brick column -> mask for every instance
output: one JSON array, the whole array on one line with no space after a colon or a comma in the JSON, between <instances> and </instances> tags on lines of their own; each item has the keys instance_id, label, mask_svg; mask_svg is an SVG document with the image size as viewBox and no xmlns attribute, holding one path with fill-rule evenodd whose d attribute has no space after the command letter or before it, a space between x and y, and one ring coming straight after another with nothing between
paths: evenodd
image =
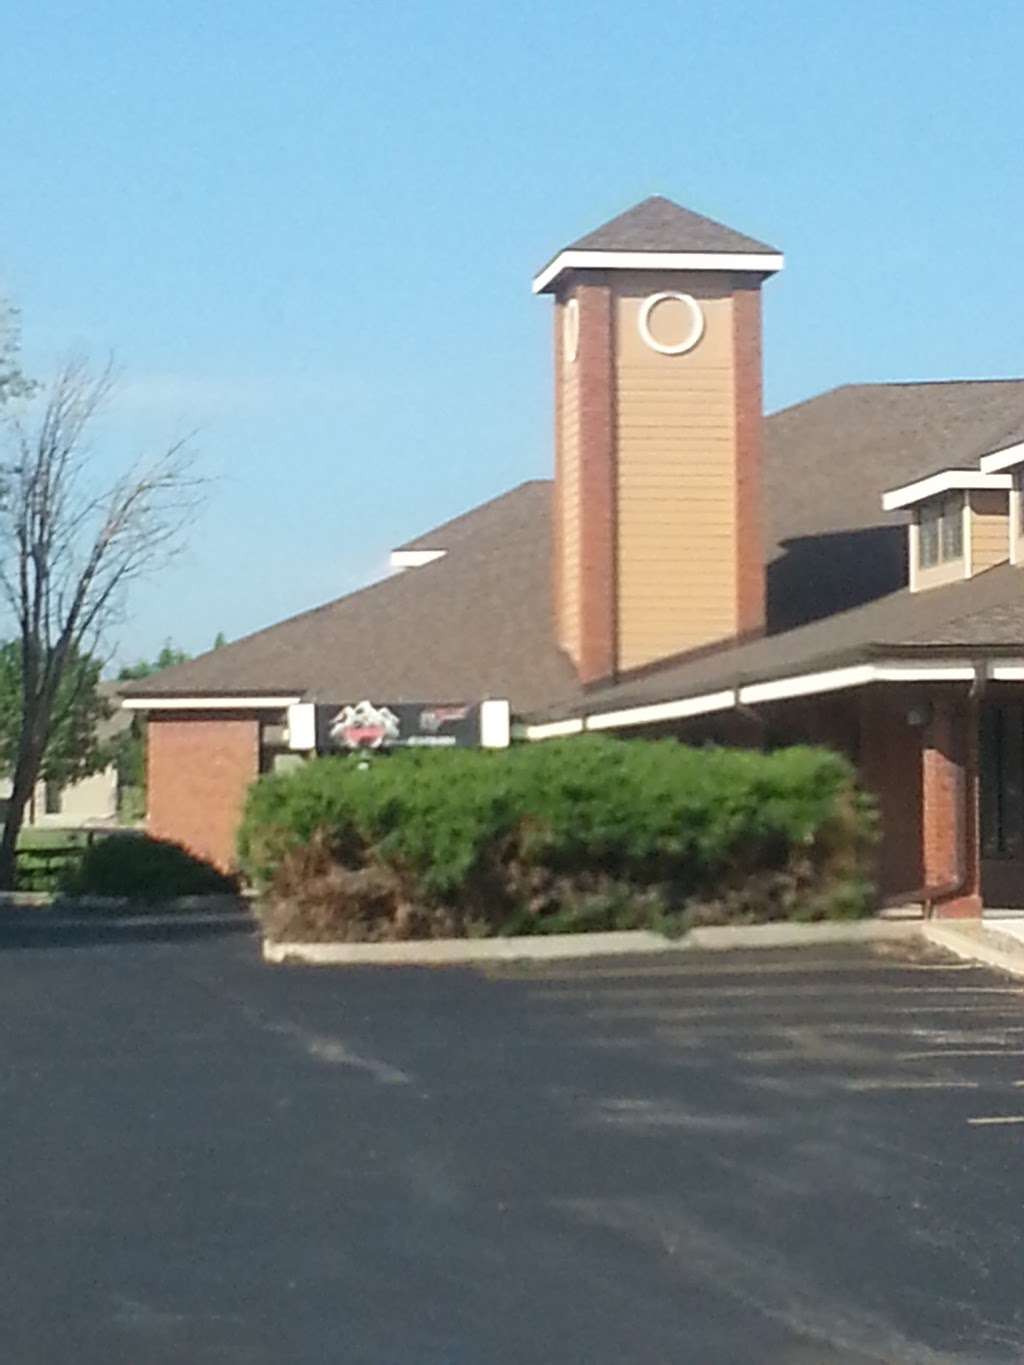
<instances>
[{"instance_id":1,"label":"brick column","mask_svg":"<svg viewBox=\"0 0 1024 1365\"><path fill-rule=\"evenodd\" d=\"M616 613L616 492L614 388L612 368L613 327L612 292L608 285L582 284L575 293L579 303L579 354L580 530L580 643L579 672L582 683L596 682L613 676L617 667Z\"/></svg>"},{"instance_id":2,"label":"brick column","mask_svg":"<svg viewBox=\"0 0 1024 1365\"><path fill-rule=\"evenodd\" d=\"M147 830L155 836L175 841L226 871L236 866L235 840L246 792L259 773L260 721L254 718L230 718L214 715L152 715L147 725L148 761L148 795Z\"/></svg>"},{"instance_id":3,"label":"brick column","mask_svg":"<svg viewBox=\"0 0 1024 1365\"><path fill-rule=\"evenodd\" d=\"M563 480L564 378L564 300L560 299L551 312L554 328L553 343L554 377L554 478L551 509L552 543L551 575L553 620L559 645L564 643L563 603L564 551L565 526Z\"/></svg>"},{"instance_id":4,"label":"brick column","mask_svg":"<svg viewBox=\"0 0 1024 1365\"><path fill-rule=\"evenodd\" d=\"M934 914L939 917L978 917L981 912L978 801L978 764L977 709L975 703L946 698L933 700L931 717L922 735L922 813L923 859L926 890L934 896Z\"/></svg>"},{"instance_id":5,"label":"brick column","mask_svg":"<svg viewBox=\"0 0 1024 1365\"><path fill-rule=\"evenodd\" d=\"M762 529L761 456L763 419L761 293L759 282L749 286L740 278L733 297L735 372L735 455L737 590L737 634L743 636L762 633L765 625L765 578Z\"/></svg>"}]
</instances>

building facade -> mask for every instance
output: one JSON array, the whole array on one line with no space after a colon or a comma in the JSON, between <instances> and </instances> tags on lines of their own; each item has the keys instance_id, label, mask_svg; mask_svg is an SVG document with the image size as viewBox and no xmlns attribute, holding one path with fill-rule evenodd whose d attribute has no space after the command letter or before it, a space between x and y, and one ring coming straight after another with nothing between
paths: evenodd
<instances>
[{"instance_id":1,"label":"building facade","mask_svg":"<svg viewBox=\"0 0 1024 1365\"><path fill-rule=\"evenodd\" d=\"M785 266L778 249L655 197L559 251L532 282L554 312L554 480L526 483L396 549L390 578L126 688L125 706L149 712L149 828L228 866L244 792L257 776L312 752L314 706L412 709L435 718L486 701L490 744L596 732L763 745L807 740L847 752L880 802L883 830L878 877L883 897L955 916L1024 903L1024 523L1024 380L845 386L765 418L762 409L761 291Z\"/></svg>"}]
</instances>

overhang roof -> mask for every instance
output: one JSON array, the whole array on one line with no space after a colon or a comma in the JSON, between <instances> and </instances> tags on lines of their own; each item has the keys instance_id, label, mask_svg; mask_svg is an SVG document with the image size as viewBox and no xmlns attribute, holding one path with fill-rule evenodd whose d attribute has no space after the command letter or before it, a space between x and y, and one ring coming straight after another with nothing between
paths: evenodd
<instances>
[{"instance_id":1,"label":"overhang roof","mask_svg":"<svg viewBox=\"0 0 1024 1365\"><path fill-rule=\"evenodd\" d=\"M880 658L914 660L937 657L968 661L995 656L1016 659L1024 656L1024 568L1003 564L971 578L914 594L905 589L865 605L787 632L641 669L615 683L588 690L582 700L576 694L558 706L546 708L530 719L549 721L582 714L596 714L717 693L758 683L818 673Z\"/></svg>"},{"instance_id":2,"label":"overhang roof","mask_svg":"<svg viewBox=\"0 0 1024 1365\"><path fill-rule=\"evenodd\" d=\"M1012 487L1012 478L1006 474L985 472L979 468L969 469L945 469L926 477L883 493L882 506L884 511L892 511L929 501L950 491L969 490L984 490L1007 491Z\"/></svg>"},{"instance_id":3,"label":"overhang roof","mask_svg":"<svg viewBox=\"0 0 1024 1365\"><path fill-rule=\"evenodd\" d=\"M687 209L662 196L652 196L566 246L552 258L533 280L534 293L549 290L566 269L641 269L645 268L739 270L769 274L782 268L784 258L777 249L718 222Z\"/></svg>"}]
</instances>

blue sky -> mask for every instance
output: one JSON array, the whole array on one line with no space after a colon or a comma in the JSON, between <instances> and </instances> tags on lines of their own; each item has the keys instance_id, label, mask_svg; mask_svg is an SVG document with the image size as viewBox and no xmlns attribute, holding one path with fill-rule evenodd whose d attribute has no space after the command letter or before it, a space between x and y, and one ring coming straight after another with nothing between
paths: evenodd
<instances>
[{"instance_id":1,"label":"blue sky","mask_svg":"<svg viewBox=\"0 0 1024 1365\"><path fill-rule=\"evenodd\" d=\"M95 0L88 6L34 0L6 14L0 64L5 113L0 289L22 306L27 365L42 378L69 349L117 357L123 383L96 450L99 467L192 429L213 487L184 559L158 581L137 589L112 649L122 659L153 652L166 637L197 652L222 628L231 639L382 574L391 545L551 465L550 304L529 295L530 275L559 247L650 193L661 193L785 249L788 268L766 288L766 399L770 410L845 381L1024 375L1024 178L1021 174L1023 7L1014 0L806 0L699 3L345 3L341 1Z\"/></svg>"}]
</instances>

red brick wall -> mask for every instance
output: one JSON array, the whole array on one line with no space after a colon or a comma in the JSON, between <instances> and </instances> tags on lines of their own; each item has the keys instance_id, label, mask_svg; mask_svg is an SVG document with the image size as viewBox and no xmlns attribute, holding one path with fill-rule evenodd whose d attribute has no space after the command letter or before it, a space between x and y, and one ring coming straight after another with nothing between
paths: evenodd
<instances>
[{"instance_id":1,"label":"red brick wall","mask_svg":"<svg viewBox=\"0 0 1024 1365\"><path fill-rule=\"evenodd\" d=\"M737 585L737 634L743 636L763 632L765 619L765 581L762 524L761 453L763 416L761 294L759 286L744 287L741 283L734 294L733 307L735 355L736 523Z\"/></svg>"},{"instance_id":2,"label":"red brick wall","mask_svg":"<svg viewBox=\"0 0 1024 1365\"><path fill-rule=\"evenodd\" d=\"M259 772L260 723L258 719L204 715L184 717L152 715L148 724L148 830L155 836L174 840L226 870L235 865L235 836L246 791Z\"/></svg>"},{"instance_id":3,"label":"red brick wall","mask_svg":"<svg viewBox=\"0 0 1024 1365\"><path fill-rule=\"evenodd\" d=\"M978 804L977 718L974 706L964 699L941 697L932 701L931 718L922 736L922 804L925 887L943 889L935 904L935 914L946 917L975 916L981 911Z\"/></svg>"},{"instance_id":4,"label":"red brick wall","mask_svg":"<svg viewBox=\"0 0 1024 1365\"><path fill-rule=\"evenodd\" d=\"M932 892L934 914L946 917L978 915L981 906L978 828L977 723L973 705L965 697L942 690L868 689L863 696L861 771L866 786L874 792L879 802L883 838L879 858L879 884L886 899ZM930 717L925 725L910 725L907 715L912 708Z\"/></svg>"},{"instance_id":5,"label":"red brick wall","mask_svg":"<svg viewBox=\"0 0 1024 1365\"><path fill-rule=\"evenodd\" d=\"M564 313L561 305L551 309L554 328L553 345L554 373L554 483L551 514L552 534L551 582L552 592L552 609L558 643L563 644L565 637L563 622L563 593L565 525L563 483L563 429L564 423L563 402L564 338Z\"/></svg>"},{"instance_id":6,"label":"red brick wall","mask_svg":"<svg viewBox=\"0 0 1024 1365\"><path fill-rule=\"evenodd\" d=\"M907 706L913 700L889 689L867 688L860 694L861 730L859 770L864 785L878 800L882 840L878 851L877 874L880 893L887 901L913 897L922 887L925 877L922 820L922 787L921 732L907 723Z\"/></svg>"}]
</instances>

